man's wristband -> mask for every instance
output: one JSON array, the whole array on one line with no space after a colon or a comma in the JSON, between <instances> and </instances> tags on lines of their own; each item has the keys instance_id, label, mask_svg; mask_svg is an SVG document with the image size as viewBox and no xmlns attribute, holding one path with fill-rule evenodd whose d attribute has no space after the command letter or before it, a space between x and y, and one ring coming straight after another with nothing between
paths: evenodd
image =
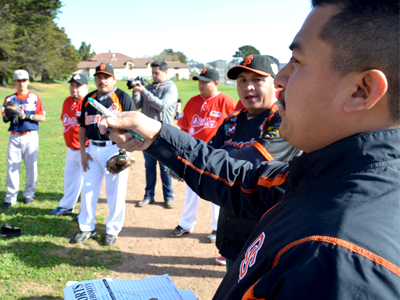
<instances>
[{"instance_id":1,"label":"man's wristband","mask_svg":"<svg viewBox=\"0 0 400 300\"><path fill-rule=\"evenodd\" d=\"M35 119L35 114L31 114L29 115L25 115L25 119L28 120L34 121Z\"/></svg>"}]
</instances>

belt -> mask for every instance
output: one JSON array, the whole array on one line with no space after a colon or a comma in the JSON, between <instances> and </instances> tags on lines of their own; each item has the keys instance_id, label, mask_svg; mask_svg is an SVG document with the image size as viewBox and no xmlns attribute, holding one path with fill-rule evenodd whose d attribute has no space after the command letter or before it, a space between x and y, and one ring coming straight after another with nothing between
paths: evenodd
<instances>
[{"instance_id":1,"label":"belt","mask_svg":"<svg viewBox=\"0 0 400 300\"><path fill-rule=\"evenodd\" d=\"M12 134L21 135L25 135L31 133L31 131L23 132L19 132L11 131Z\"/></svg>"},{"instance_id":2,"label":"belt","mask_svg":"<svg viewBox=\"0 0 400 300\"><path fill-rule=\"evenodd\" d=\"M92 144L99 147L102 147L114 145L117 143L110 141L99 142L91 141Z\"/></svg>"}]
</instances>

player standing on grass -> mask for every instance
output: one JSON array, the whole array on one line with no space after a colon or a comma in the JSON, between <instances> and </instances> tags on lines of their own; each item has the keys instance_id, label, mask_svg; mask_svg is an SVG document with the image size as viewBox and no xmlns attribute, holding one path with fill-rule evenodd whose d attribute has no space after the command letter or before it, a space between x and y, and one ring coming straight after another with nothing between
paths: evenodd
<instances>
[{"instance_id":1,"label":"player standing on grass","mask_svg":"<svg viewBox=\"0 0 400 300\"><path fill-rule=\"evenodd\" d=\"M19 190L19 186L21 159L24 161L26 172L26 186L22 196L25 198L25 204L29 205L33 203L35 194L38 176L37 163L39 144L38 132L39 128L39 122L45 121L45 113L41 99L35 94L28 90L28 86L30 82L28 72L24 70L16 70L13 75L13 83L17 90L16 94L6 97L3 107L2 113L4 122L10 122L9 132L11 130L7 152L7 188L5 202L1 209L7 209L16 203ZM16 116L9 117L7 110L12 110L12 106L18 110Z\"/></svg>"},{"instance_id":2,"label":"player standing on grass","mask_svg":"<svg viewBox=\"0 0 400 300\"><path fill-rule=\"evenodd\" d=\"M63 133L65 142L68 149L65 163L64 174L64 195L56 209L50 212L51 215L60 215L69 214L73 212L81 190L84 174L81 162L81 158L79 138L79 125L77 120L81 113L82 102L88 91L88 82L86 76L82 74L74 74L68 82L70 83L70 96L65 99L62 110L61 117L63 125ZM89 141L87 140L86 147Z\"/></svg>"}]
</instances>

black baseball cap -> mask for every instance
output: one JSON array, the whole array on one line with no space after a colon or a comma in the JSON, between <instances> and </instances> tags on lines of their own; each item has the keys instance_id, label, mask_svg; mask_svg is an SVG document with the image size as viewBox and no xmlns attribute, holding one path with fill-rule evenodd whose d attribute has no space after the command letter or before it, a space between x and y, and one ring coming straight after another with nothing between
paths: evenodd
<instances>
[{"instance_id":1,"label":"black baseball cap","mask_svg":"<svg viewBox=\"0 0 400 300\"><path fill-rule=\"evenodd\" d=\"M81 85L86 84L88 84L88 81L86 76L82 74L76 74L71 77L71 79L67 82L70 83L72 81L74 81Z\"/></svg>"},{"instance_id":2,"label":"black baseball cap","mask_svg":"<svg viewBox=\"0 0 400 300\"><path fill-rule=\"evenodd\" d=\"M214 69L212 69L204 68L200 74L201 75L195 76L193 78L193 80L212 81L218 81L219 79L219 73Z\"/></svg>"},{"instance_id":3,"label":"black baseball cap","mask_svg":"<svg viewBox=\"0 0 400 300\"><path fill-rule=\"evenodd\" d=\"M109 64L105 64L103 63L96 67L96 71L94 75L95 76L96 74L103 73L112 76L114 76L114 71L113 67Z\"/></svg>"},{"instance_id":4,"label":"black baseball cap","mask_svg":"<svg viewBox=\"0 0 400 300\"><path fill-rule=\"evenodd\" d=\"M279 70L279 60L272 56L266 55L248 55L241 63L241 64L233 67L228 71L227 75L229 79L236 79L239 74L244 71L251 71L264 76L271 76L275 78Z\"/></svg>"}]
</instances>

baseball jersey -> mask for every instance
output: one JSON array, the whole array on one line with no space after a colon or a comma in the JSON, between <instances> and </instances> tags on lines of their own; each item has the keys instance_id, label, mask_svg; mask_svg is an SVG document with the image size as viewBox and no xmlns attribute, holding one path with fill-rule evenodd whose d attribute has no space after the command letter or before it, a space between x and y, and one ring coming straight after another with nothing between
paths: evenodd
<instances>
[{"instance_id":1,"label":"baseball jersey","mask_svg":"<svg viewBox=\"0 0 400 300\"><path fill-rule=\"evenodd\" d=\"M177 125L184 131L190 134L194 137L207 142L213 137L217 130L224 120L234 109L237 103L229 96L219 92L219 93L213 96L206 98L200 94L191 98L184 108L181 116L178 121Z\"/></svg>"},{"instance_id":2,"label":"baseball jersey","mask_svg":"<svg viewBox=\"0 0 400 300\"><path fill-rule=\"evenodd\" d=\"M256 115L249 115L247 109L243 109L239 111L235 111L229 116L225 120L218 130L215 136L210 140L209 144L215 148L221 148L227 150L230 157L249 161L256 165L263 161L277 159L286 162L301 154L300 150L296 149L288 142L282 139L279 134L279 128L282 120L279 114L279 104L272 104L269 108ZM218 222L218 227L216 245L222 255L227 258L234 261L238 256L247 240L257 223L256 217L243 219L236 217L231 209L221 207Z\"/></svg>"},{"instance_id":3,"label":"baseball jersey","mask_svg":"<svg viewBox=\"0 0 400 300\"><path fill-rule=\"evenodd\" d=\"M119 113L123 111L130 111L135 110L133 102L129 95L118 88L108 97L100 101L98 98L98 94L97 90L88 94L83 100L82 104L81 113L78 119L79 125L86 128L86 135L89 139L94 140L102 140L106 141L109 140L109 133L112 129L110 127L104 135L100 134L98 124L102 116L102 114L93 107L88 101L88 97L95 99L101 104L115 114Z\"/></svg>"},{"instance_id":4,"label":"baseball jersey","mask_svg":"<svg viewBox=\"0 0 400 300\"><path fill-rule=\"evenodd\" d=\"M63 128L63 133L66 145L70 148L75 149L75 150L80 149L79 136L79 125L77 119L81 114L81 110L83 99L76 101L70 96L64 100L61 116L60 119L62 120Z\"/></svg>"},{"instance_id":5,"label":"baseball jersey","mask_svg":"<svg viewBox=\"0 0 400 300\"><path fill-rule=\"evenodd\" d=\"M36 114L41 115L45 115L44 107L42 102L38 95L30 92L26 95L22 95L14 94L9 96L5 99L2 110L2 115L6 114L5 113L5 106L6 102L10 101L14 101L25 115L34 115ZM17 124L12 121L10 123L9 131L20 132L35 131L39 130L39 121L23 120L19 120Z\"/></svg>"}]
</instances>

